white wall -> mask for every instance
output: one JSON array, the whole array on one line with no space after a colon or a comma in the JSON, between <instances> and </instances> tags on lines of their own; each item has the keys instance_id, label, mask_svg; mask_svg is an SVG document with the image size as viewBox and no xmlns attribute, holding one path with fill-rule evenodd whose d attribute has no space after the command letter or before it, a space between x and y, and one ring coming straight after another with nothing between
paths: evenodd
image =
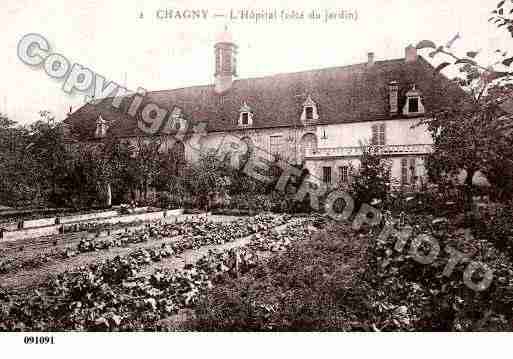
<instances>
[{"instance_id":1,"label":"white wall","mask_svg":"<svg viewBox=\"0 0 513 359\"><path fill-rule=\"evenodd\" d=\"M338 181L339 175L339 167L348 166L353 168L353 173L358 170L361 161L357 158L337 158L333 159L325 158L327 159L311 160L306 161L305 166L313 176L321 180L323 175L323 167L331 167L332 179L333 186ZM391 171L391 180L392 184L400 185L401 179L401 161L403 158L407 158L409 163L410 158L415 157L416 163L415 173L419 178L416 184L419 187L421 180L426 181L427 175L424 158L421 156L398 156L396 157L391 157L387 158Z\"/></svg>"},{"instance_id":2,"label":"white wall","mask_svg":"<svg viewBox=\"0 0 513 359\"><path fill-rule=\"evenodd\" d=\"M239 131L210 133L199 141L186 143L186 158L193 161L197 159L200 152L209 149L217 149L235 138L249 137L258 149L261 156L270 158L269 152L271 136L282 135L283 152L292 160L296 152L300 156L300 143L302 136L308 133L314 133L317 137L317 148L350 147L358 147L360 142L368 143L372 135L372 125L385 123L386 145L397 145L432 144L432 139L425 125L413 127L419 123L420 119L402 119L382 121L373 121L343 124L308 126L295 128L251 129L247 129ZM354 158L326 158L315 160L308 160L305 165L315 177L322 178L322 167L327 166L332 167L332 179L338 178L338 167L351 164L355 168L359 166L359 160ZM400 181L401 175L401 157L390 157L391 171L392 178ZM417 176L425 176L424 159L420 156L416 156ZM411 156L403 156L411 159Z\"/></svg>"},{"instance_id":3,"label":"white wall","mask_svg":"<svg viewBox=\"0 0 513 359\"><path fill-rule=\"evenodd\" d=\"M317 126L318 146L319 148L326 147L348 147L359 146L361 141L368 144L372 136L372 125L384 123L386 127L385 132L385 144L392 145L428 144L432 144L432 139L425 125L413 128L412 126L418 124L419 119L398 119L394 120L361 122L355 123L329 125L325 126ZM326 134L326 139L322 139L324 131Z\"/></svg>"}]
</instances>

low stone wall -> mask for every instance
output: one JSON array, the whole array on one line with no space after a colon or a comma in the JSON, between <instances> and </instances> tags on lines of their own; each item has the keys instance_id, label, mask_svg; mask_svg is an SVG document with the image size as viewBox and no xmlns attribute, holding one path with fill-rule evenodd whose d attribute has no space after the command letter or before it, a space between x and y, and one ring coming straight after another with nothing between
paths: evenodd
<instances>
[{"instance_id":1,"label":"low stone wall","mask_svg":"<svg viewBox=\"0 0 513 359\"><path fill-rule=\"evenodd\" d=\"M143 222L149 222L162 220L165 216L165 211L159 211L157 212L143 213L135 214L131 214L112 217L96 219L91 220L87 221L82 221L82 223L101 224L111 224L128 223L140 221ZM63 226L63 232L67 233L70 229L73 230L74 225L80 222L64 223Z\"/></svg>"},{"instance_id":2,"label":"low stone wall","mask_svg":"<svg viewBox=\"0 0 513 359\"><path fill-rule=\"evenodd\" d=\"M154 212L133 214L118 216L116 211L104 212L85 215L69 216L59 219L69 220L70 218L79 219L71 222L62 222L57 225L55 224L37 227L25 228L19 230L3 231L0 230L0 241L13 241L28 238L34 238L62 233L62 229L65 225L70 226L75 222L109 223L111 224L137 222L135 221L150 222L161 221L169 223L174 223L180 217L184 210L168 210ZM46 223L42 220L37 220L40 222L32 221L28 222L32 225ZM90 216L91 219L87 220L85 216ZM52 219L44 219L49 223ZM109 217L101 217L111 214ZM96 214L96 218L92 217Z\"/></svg>"},{"instance_id":3,"label":"low stone wall","mask_svg":"<svg viewBox=\"0 0 513 359\"><path fill-rule=\"evenodd\" d=\"M5 231L1 232L1 238L2 242L9 241L13 241L30 238L35 238L39 237L52 235L56 235L60 233L60 225L53 225L51 226L39 227L24 229L13 231Z\"/></svg>"},{"instance_id":4,"label":"low stone wall","mask_svg":"<svg viewBox=\"0 0 513 359\"><path fill-rule=\"evenodd\" d=\"M99 219L117 216L119 212L115 211L105 211L107 212L103 212L84 214L80 215L70 216L60 217L59 219L59 223L62 224L73 222L86 221L86 220Z\"/></svg>"},{"instance_id":5,"label":"low stone wall","mask_svg":"<svg viewBox=\"0 0 513 359\"><path fill-rule=\"evenodd\" d=\"M48 226L55 225L56 223L57 217L52 217L50 218L44 218L32 220L23 221L23 228L26 229L30 228Z\"/></svg>"},{"instance_id":6,"label":"low stone wall","mask_svg":"<svg viewBox=\"0 0 513 359\"><path fill-rule=\"evenodd\" d=\"M120 223L126 223L138 221L155 221L161 219L165 217L165 211L159 211L157 212L144 213L138 214L134 214L115 217L108 218L97 221L100 223L113 223L111 224Z\"/></svg>"},{"instance_id":7,"label":"low stone wall","mask_svg":"<svg viewBox=\"0 0 513 359\"><path fill-rule=\"evenodd\" d=\"M64 224L74 222L87 221L89 220L100 219L118 216L120 214L115 210L110 210L112 211L96 212L83 214L58 217L43 218L39 219L23 221L23 228L31 228L38 227L49 226L57 224ZM133 209L134 213L145 212L149 207L139 207ZM17 224L11 224L8 226L2 226L7 230L17 230Z\"/></svg>"},{"instance_id":8,"label":"low stone wall","mask_svg":"<svg viewBox=\"0 0 513 359\"><path fill-rule=\"evenodd\" d=\"M166 210L166 216L179 216L184 214L184 209L176 209L172 210Z\"/></svg>"},{"instance_id":9,"label":"low stone wall","mask_svg":"<svg viewBox=\"0 0 513 359\"><path fill-rule=\"evenodd\" d=\"M0 224L0 229L2 229L2 228L7 231L13 231L18 229L18 223L14 222L10 222L12 223L4 223Z\"/></svg>"}]
</instances>

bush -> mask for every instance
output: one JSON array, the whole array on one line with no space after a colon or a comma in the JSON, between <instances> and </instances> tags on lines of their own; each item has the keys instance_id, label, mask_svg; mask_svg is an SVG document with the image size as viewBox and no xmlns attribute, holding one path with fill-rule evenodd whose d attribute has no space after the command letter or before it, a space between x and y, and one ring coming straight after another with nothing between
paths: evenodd
<instances>
[{"instance_id":1,"label":"bush","mask_svg":"<svg viewBox=\"0 0 513 359\"><path fill-rule=\"evenodd\" d=\"M384 202L390 190L390 166L380 154L376 153L372 147L368 148L363 147L360 159L360 166L357 171L353 174L349 189L352 196L355 202L355 207L359 209L362 204L371 204L376 199Z\"/></svg>"},{"instance_id":2,"label":"bush","mask_svg":"<svg viewBox=\"0 0 513 359\"><path fill-rule=\"evenodd\" d=\"M480 220L475 222L474 226L474 230L479 237L487 240L500 250L503 251L513 258L513 203L510 205L498 208L495 213L486 213L484 217Z\"/></svg>"},{"instance_id":3,"label":"bush","mask_svg":"<svg viewBox=\"0 0 513 359\"><path fill-rule=\"evenodd\" d=\"M435 213L439 216L448 216L463 212L463 198L460 196L458 191L441 193L436 189L423 191L411 193L397 192L393 192L387 195L384 206L393 213L398 213L403 212L417 214L431 214Z\"/></svg>"},{"instance_id":4,"label":"bush","mask_svg":"<svg viewBox=\"0 0 513 359\"><path fill-rule=\"evenodd\" d=\"M191 326L199 330L243 331L280 330L350 330L355 328L354 314L359 313L364 316L369 312L367 286L360 281L367 268L366 251L367 242L363 240L354 240L353 233L342 226L338 226L325 235L314 235L311 239L296 243L287 253L273 257L239 279L229 279L212 289L199 305L196 312L197 318ZM342 230L346 235L340 235Z\"/></svg>"},{"instance_id":5,"label":"bush","mask_svg":"<svg viewBox=\"0 0 513 359\"><path fill-rule=\"evenodd\" d=\"M182 208L183 204L183 197L175 194L172 194L168 192L159 192L158 191L155 205L160 208L167 209L173 209Z\"/></svg>"},{"instance_id":6,"label":"bush","mask_svg":"<svg viewBox=\"0 0 513 359\"><path fill-rule=\"evenodd\" d=\"M441 249L434 262L428 265L422 264L414 260L409 250L411 244L407 242L405 248L399 252L394 247L398 236L385 241L372 241L369 256L373 261L372 270L369 271L367 281L373 284L376 293L380 293L378 300L405 306L414 330L443 331L506 330L511 330L513 295L513 265L506 256L487 241L479 236L475 237L450 224L441 228L435 228L431 220L422 216L413 216L414 236L424 233L432 233L436 238ZM475 291L466 286L463 279L463 274L470 261L485 263L493 272L494 278L489 288L481 292ZM457 264L450 276L442 275L450 257L444 250L450 247L466 254L470 259ZM478 272L473 280L480 281L482 273Z\"/></svg>"},{"instance_id":7,"label":"bush","mask_svg":"<svg viewBox=\"0 0 513 359\"><path fill-rule=\"evenodd\" d=\"M355 232L351 227L338 223L329 225L327 230L302 241L293 243L288 252L270 258L238 279L227 279L209 291L200 302L196 311L196 319L187 324L191 329L213 331L289 331L350 330L363 331L448 331L513 330L513 263L485 239L469 237L450 224L439 228L431 222L433 217L416 215L409 219L415 223L414 235L433 230L442 250L434 262L429 265L418 263L411 256L408 241L402 252L395 250L395 237L382 241L376 238L379 228L369 232ZM443 250L449 246L469 255L470 260L484 263L493 270L494 278L489 288L479 293L465 286L463 274L468 262L458 264L450 277L442 274L449 258ZM476 273L475 282L482 273Z\"/></svg>"}]
</instances>

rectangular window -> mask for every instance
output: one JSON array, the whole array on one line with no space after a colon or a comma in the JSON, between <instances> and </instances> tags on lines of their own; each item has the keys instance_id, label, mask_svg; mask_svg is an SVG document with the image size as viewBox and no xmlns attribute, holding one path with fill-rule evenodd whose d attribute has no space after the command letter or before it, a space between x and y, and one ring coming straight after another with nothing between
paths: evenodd
<instances>
[{"instance_id":1,"label":"rectangular window","mask_svg":"<svg viewBox=\"0 0 513 359\"><path fill-rule=\"evenodd\" d=\"M408 184L408 160L405 158L404 157L401 161L401 181L402 185L404 185Z\"/></svg>"},{"instance_id":2,"label":"rectangular window","mask_svg":"<svg viewBox=\"0 0 513 359\"><path fill-rule=\"evenodd\" d=\"M385 124L374 124L376 125L372 125L372 135L371 144L377 146L381 146L385 145L386 140L385 133Z\"/></svg>"},{"instance_id":3,"label":"rectangular window","mask_svg":"<svg viewBox=\"0 0 513 359\"><path fill-rule=\"evenodd\" d=\"M221 64L221 51L217 49L215 58L216 66L216 75L218 71L219 72Z\"/></svg>"},{"instance_id":4,"label":"rectangular window","mask_svg":"<svg viewBox=\"0 0 513 359\"><path fill-rule=\"evenodd\" d=\"M416 160L415 158L411 158L410 161L410 165L409 169L410 175L410 183L415 184L416 180Z\"/></svg>"},{"instance_id":5,"label":"rectangular window","mask_svg":"<svg viewBox=\"0 0 513 359\"><path fill-rule=\"evenodd\" d=\"M242 113L242 125L247 125L249 122L249 114L247 113Z\"/></svg>"},{"instance_id":6,"label":"rectangular window","mask_svg":"<svg viewBox=\"0 0 513 359\"><path fill-rule=\"evenodd\" d=\"M281 156L282 154L282 136L278 136L270 136L270 152L272 156Z\"/></svg>"},{"instance_id":7,"label":"rectangular window","mask_svg":"<svg viewBox=\"0 0 513 359\"><path fill-rule=\"evenodd\" d=\"M408 102L409 106L408 112L413 113L418 113L419 111L419 99L417 98L410 98Z\"/></svg>"},{"instance_id":8,"label":"rectangular window","mask_svg":"<svg viewBox=\"0 0 513 359\"><path fill-rule=\"evenodd\" d=\"M323 182L327 184L331 184L331 167L323 167Z\"/></svg>"},{"instance_id":9,"label":"rectangular window","mask_svg":"<svg viewBox=\"0 0 513 359\"><path fill-rule=\"evenodd\" d=\"M385 124L381 124L379 127L379 145L385 146Z\"/></svg>"},{"instance_id":10,"label":"rectangular window","mask_svg":"<svg viewBox=\"0 0 513 359\"><path fill-rule=\"evenodd\" d=\"M339 170L340 180L342 183L348 183L349 181L348 166L342 166L338 168L340 169Z\"/></svg>"},{"instance_id":11,"label":"rectangular window","mask_svg":"<svg viewBox=\"0 0 513 359\"><path fill-rule=\"evenodd\" d=\"M307 121L308 120L312 120L313 118L313 107L309 106L305 108L305 113Z\"/></svg>"}]
</instances>

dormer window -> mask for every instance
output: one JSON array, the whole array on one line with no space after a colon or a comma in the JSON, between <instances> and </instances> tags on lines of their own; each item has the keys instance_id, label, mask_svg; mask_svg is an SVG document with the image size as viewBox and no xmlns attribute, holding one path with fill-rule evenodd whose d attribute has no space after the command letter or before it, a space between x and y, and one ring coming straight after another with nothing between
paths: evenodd
<instances>
[{"instance_id":1,"label":"dormer window","mask_svg":"<svg viewBox=\"0 0 513 359\"><path fill-rule=\"evenodd\" d=\"M101 138L105 137L107 132L108 128L106 121L103 119L101 115L99 115L96 121L96 125L95 136L97 138Z\"/></svg>"},{"instance_id":2,"label":"dormer window","mask_svg":"<svg viewBox=\"0 0 513 359\"><path fill-rule=\"evenodd\" d=\"M306 100L303 104L303 110L301 116L301 121L305 122L309 122L318 120L319 118L317 105L313 100L310 95L309 95Z\"/></svg>"},{"instance_id":3,"label":"dormer window","mask_svg":"<svg viewBox=\"0 0 513 359\"><path fill-rule=\"evenodd\" d=\"M245 112L241 114L242 120L242 125L248 125L249 121L249 113Z\"/></svg>"},{"instance_id":4,"label":"dormer window","mask_svg":"<svg viewBox=\"0 0 513 359\"><path fill-rule=\"evenodd\" d=\"M247 127L248 126L252 126L253 118L253 114L252 109L248 106L246 102L244 102L239 111L239 116L238 125L241 126Z\"/></svg>"},{"instance_id":5,"label":"dormer window","mask_svg":"<svg viewBox=\"0 0 513 359\"><path fill-rule=\"evenodd\" d=\"M171 114L172 123L172 127L176 130L179 131L182 126L181 127L181 123L183 120L183 114L182 109L178 107L174 107Z\"/></svg>"},{"instance_id":6,"label":"dormer window","mask_svg":"<svg viewBox=\"0 0 513 359\"><path fill-rule=\"evenodd\" d=\"M308 106L306 107L305 108L305 114L306 120L313 120L313 108L312 106Z\"/></svg>"},{"instance_id":7,"label":"dormer window","mask_svg":"<svg viewBox=\"0 0 513 359\"><path fill-rule=\"evenodd\" d=\"M415 83L411 89L406 94L406 100L405 104L403 108L403 115L416 115L425 113L424 107L422 103L421 94L416 88Z\"/></svg>"},{"instance_id":8,"label":"dormer window","mask_svg":"<svg viewBox=\"0 0 513 359\"><path fill-rule=\"evenodd\" d=\"M186 128L187 126L186 120L184 118L183 112L181 108L175 106L172 110L168 120L162 130L163 133L168 134L173 133L182 129Z\"/></svg>"},{"instance_id":9,"label":"dormer window","mask_svg":"<svg viewBox=\"0 0 513 359\"><path fill-rule=\"evenodd\" d=\"M408 112L413 113L418 113L419 111L419 98L409 98L408 101Z\"/></svg>"}]
</instances>

